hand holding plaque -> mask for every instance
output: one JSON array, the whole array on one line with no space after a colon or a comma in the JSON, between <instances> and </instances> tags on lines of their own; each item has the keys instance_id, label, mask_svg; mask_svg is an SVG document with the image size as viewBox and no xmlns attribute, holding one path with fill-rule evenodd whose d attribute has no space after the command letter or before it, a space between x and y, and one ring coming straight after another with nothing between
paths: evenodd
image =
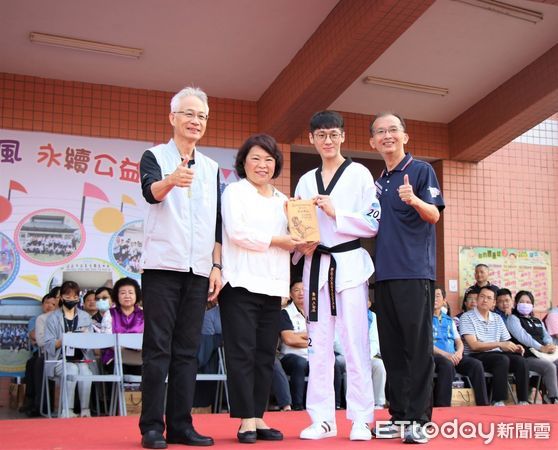
<instances>
[{"instance_id":1,"label":"hand holding plaque","mask_svg":"<svg viewBox=\"0 0 558 450\"><path fill-rule=\"evenodd\" d=\"M287 203L287 211L289 232L293 238L297 238L306 242L320 242L320 237L319 228L316 207L313 200L289 200Z\"/></svg>"}]
</instances>

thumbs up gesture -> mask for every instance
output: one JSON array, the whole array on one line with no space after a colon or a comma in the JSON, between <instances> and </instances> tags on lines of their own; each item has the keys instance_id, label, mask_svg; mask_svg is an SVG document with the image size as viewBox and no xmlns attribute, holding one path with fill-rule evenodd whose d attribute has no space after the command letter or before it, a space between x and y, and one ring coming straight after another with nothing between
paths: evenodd
<instances>
[{"instance_id":1,"label":"thumbs up gesture","mask_svg":"<svg viewBox=\"0 0 558 450\"><path fill-rule=\"evenodd\" d=\"M409 181L409 177L406 173L404 176L404 182L398 189L399 195L401 200L408 205L412 206L416 198L413 191L413 188Z\"/></svg>"},{"instance_id":2,"label":"thumbs up gesture","mask_svg":"<svg viewBox=\"0 0 558 450\"><path fill-rule=\"evenodd\" d=\"M193 181L194 175L194 170L188 167L189 158L185 157L175 170L169 177L171 182L174 186L183 187L190 187Z\"/></svg>"}]
</instances>

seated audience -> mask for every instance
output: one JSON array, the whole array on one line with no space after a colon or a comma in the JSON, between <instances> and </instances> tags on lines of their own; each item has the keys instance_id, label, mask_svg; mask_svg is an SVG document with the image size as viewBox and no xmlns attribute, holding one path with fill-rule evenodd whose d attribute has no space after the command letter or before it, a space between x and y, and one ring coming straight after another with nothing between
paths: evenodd
<instances>
[{"instance_id":1,"label":"seated audience","mask_svg":"<svg viewBox=\"0 0 558 450\"><path fill-rule=\"evenodd\" d=\"M462 311L453 318L457 327L459 324L459 320L462 314L475 308L476 307L478 294L480 290L478 287L469 288L465 291L461 307Z\"/></svg>"},{"instance_id":2,"label":"seated audience","mask_svg":"<svg viewBox=\"0 0 558 450\"><path fill-rule=\"evenodd\" d=\"M459 330L464 342L464 354L480 360L483 364L485 372L492 372L492 400L494 406L504 406L504 402L507 398L508 373L514 373L519 404L528 404L528 387L529 379L527 366L523 357L523 347L512 342L511 337L501 317L491 311L495 305L496 290L494 286L489 285L482 288L478 296L476 309L463 314L460 320Z\"/></svg>"},{"instance_id":3,"label":"seated audience","mask_svg":"<svg viewBox=\"0 0 558 450\"><path fill-rule=\"evenodd\" d=\"M300 410L304 409L305 379L308 373L308 337L306 323L306 318L303 311L304 295L303 284L301 279L295 279L291 284L290 290L291 300L289 304L281 311L281 318L280 335L281 339L280 350L282 355L281 362L286 374L290 376L291 397L293 402L292 410Z\"/></svg>"},{"instance_id":4,"label":"seated audience","mask_svg":"<svg viewBox=\"0 0 558 450\"><path fill-rule=\"evenodd\" d=\"M112 321L112 329L108 332L115 333L143 333L144 329L144 315L142 310L139 305L141 301L141 290L137 281L129 277L125 277L120 279L116 282L112 291L112 300L116 307L109 310ZM141 353L131 350L125 350L122 355L123 368L125 373L141 375ZM114 356L114 349L107 349L103 351L102 362L107 368L110 374Z\"/></svg>"},{"instance_id":5,"label":"seated audience","mask_svg":"<svg viewBox=\"0 0 558 450\"><path fill-rule=\"evenodd\" d=\"M548 313L544 320L545 325L547 330L549 334L552 338L555 345L558 345L558 306L554 306Z\"/></svg>"},{"instance_id":6,"label":"seated audience","mask_svg":"<svg viewBox=\"0 0 558 450\"><path fill-rule=\"evenodd\" d=\"M42 389L42 383L44 360L42 349L44 346L44 336L45 320L49 313L55 310L59 306L56 298L52 297L49 292L42 299L42 314L31 319L29 326L29 336L30 342L33 346L31 358L26 362L25 382L26 386L25 395L25 402L20 411L25 413L30 417L36 417L40 415L40 400Z\"/></svg>"},{"instance_id":7,"label":"seated audience","mask_svg":"<svg viewBox=\"0 0 558 450\"><path fill-rule=\"evenodd\" d=\"M378 329L377 324L377 317L375 313L369 310L372 320L369 326L369 332L370 352L371 360L372 378L375 402L375 409L383 409L386 403L385 391L386 379L386 370L383 362L381 358ZM369 299L369 308L371 303Z\"/></svg>"},{"instance_id":8,"label":"seated audience","mask_svg":"<svg viewBox=\"0 0 558 450\"><path fill-rule=\"evenodd\" d=\"M62 307L52 312L47 319L45 334L45 340L46 360L62 360L62 338L64 333L77 332L88 332L92 331L90 315L77 308L79 301L79 285L72 281L67 281L62 284L60 291ZM67 362L66 366L68 375L92 375L91 365L87 361L94 359L94 354L89 350L73 349L73 354L67 354ZM89 407L91 388L91 381L77 381L82 418L91 416ZM76 382L66 379L69 417L77 417L73 410L75 394ZM54 368L53 374L49 372L49 376L61 376L63 371L63 365L60 361Z\"/></svg>"},{"instance_id":9,"label":"seated audience","mask_svg":"<svg viewBox=\"0 0 558 450\"><path fill-rule=\"evenodd\" d=\"M289 381L281 363L279 358L276 357L273 370L271 392L275 399L278 409L282 411L290 411L292 408L292 399L289 385Z\"/></svg>"},{"instance_id":10,"label":"seated audience","mask_svg":"<svg viewBox=\"0 0 558 450\"><path fill-rule=\"evenodd\" d=\"M197 373L204 374L216 374L219 370L219 359L218 348L223 345L222 334L222 328L220 316L219 305L214 302L207 302L201 330L201 338L197 356L198 364L198 368ZM216 390L218 386L217 381L197 381L194 396L194 407L205 407L212 406L216 397ZM221 405L215 405L218 411Z\"/></svg>"},{"instance_id":11,"label":"seated audience","mask_svg":"<svg viewBox=\"0 0 558 450\"><path fill-rule=\"evenodd\" d=\"M446 292L442 287L436 286L435 291L435 300L433 314L433 352L437 376L433 392L433 402L435 407L446 407L451 406L452 390L453 381L457 372L468 377L471 382L475 395L476 404L482 406L489 405L483 366L479 360L463 354L464 347L454 322L442 309L446 296Z\"/></svg>"},{"instance_id":12,"label":"seated audience","mask_svg":"<svg viewBox=\"0 0 558 450\"><path fill-rule=\"evenodd\" d=\"M82 309L86 312L93 318L98 311L97 305L96 303L95 292L92 290L87 290L83 296L83 304Z\"/></svg>"},{"instance_id":13,"label":"seated audience","mask_svg":"<svg viewBox=\"0 0 558 450\"><path fill-rule=\"evenodd\" d=\"M92 318L94 322L95 331L103 333L112 333L112 316L109 312L111 308L114 308L114 304L112 300L113 291L110 287L102 286L95 291L95 295L98 313Z\"/></svg>"},{"instance_id":14,"label":"seated audience","mask_svg":"<svg viewBox=\"0 0 558 450\"><path fill-rule=\"evenodd\" d=\"M545 354L555 354L557 349L541 320L535 317L533 313L534 307L534 297L531 291L518 291L515 297L516 305L512 315L507 318L507 327L515 342L523 347L528 369L537 373L541 374L543 383L547 391L547 399L549 403L556 403L558 398L558 381L557 377L558 363L558 359L553 362L542 358L538 358L530 349L532 348Z\"/></svg>"},{"instance_id":15,"label":"seated audience","mask_svg":"<svg viewBox=\"0 0 558 450\"><path fill-rule=\"evenodd\" d=\"M497 291L496 304L494 311L497 314L506 322L507 318L512 314L514 307L514 301L510 290L506 288L502 288Z\"/></svg>"},{"instance_id":16,"label":"seated audience","mask_svg":"<svg viewBox=\"0 0 558 450\"><path fill-rule=\"evenodd\" d=\"M489 268L486 264L480 263L475 266L474 279L475 277L475 284L471 285L467 290L475 288L479 289L486 286L491 286L498 290L498 286L492 284L489 280Z\"/></svg>"}]
</instances>

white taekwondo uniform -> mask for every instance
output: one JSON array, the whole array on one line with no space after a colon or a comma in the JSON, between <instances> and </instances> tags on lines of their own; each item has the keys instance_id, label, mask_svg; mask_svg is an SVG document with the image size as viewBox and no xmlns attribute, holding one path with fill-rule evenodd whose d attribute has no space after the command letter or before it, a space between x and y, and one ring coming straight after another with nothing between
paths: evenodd
<instances>
[{"instance_id":1,"label":"white taekwondo uniform","mask_svg":"<svg viewBox=\"0 0 558 450\"><path fill-rule=\"evenodd\" d=\"M347 419L357 422L372 422L374 406L367 318L368 280L375 270L369 252L359 246L358 239L374 237L379 229L380 209L373 178L366 167L347 158L324 190L320 168L309 171L301 177L294 193L302 199L310 199L319 194L329 195L336 212L336 220L328 216L318 208L321 245L330 248L345 243L345 249L333 249L333 254L316 254L305 257L303 276L305 292L305 308L309 323L309 379L307 397L307 409L313 423L327 422L335 423L335 403L333 383L334 373L334 355L333 344L336 329L345 352L347 372ZM314 276L314 285L318 289L312 300L311 268L314 255L314 264L319 260L319 277ZM335 258L336 270L333 284L328 283L331 258ZM302 255L296 252L292 262L296 264ZM330 288L335 292L335 300L331 303ZM336 305L336 316L332 315L334 309L331 305Z\"/></svg>"}]
</instances>

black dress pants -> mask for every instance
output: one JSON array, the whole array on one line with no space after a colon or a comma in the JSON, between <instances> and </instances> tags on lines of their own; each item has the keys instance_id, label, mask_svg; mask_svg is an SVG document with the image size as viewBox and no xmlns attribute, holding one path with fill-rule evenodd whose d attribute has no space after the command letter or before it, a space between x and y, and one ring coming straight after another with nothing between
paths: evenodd
<instances>
[{"instance_id":1,"label":"black dress pants","mask_svg":"<svg viewBox=\"0 0 558 450\"><path fill-rule=\"evenodd\" d=\"M481 361L486 372L492 373L492 401L494 402L507 400L508 395L508 374L513 373L515 377L517 396L518 401L527 401L529 388L529 372L524 356L515 353L493 351L487 352L471 353L468 355Z\"/></svg>"},{"instance_id":2,"label":"black dress pants","mask_svg":"<svg viewBox=\"0 0 558 450\"><path fill-rule=\"evenodd\" d=\"M375 283L375 299L380 345L389 383L389 409L392 421L410 421L424 424L431 420L433 374L434 373L432 324L434 292L434 282L429 280L389 280Z\"/></svg>"},{"instance_id":3,"label":"black dress pants","mask_svg":"<svg viewBox=\"0 0 558 450\"><path fill-rule=\"evenodd\" d=\"M443 356L439 355L434 355L435 365L435 370L437 374L437 378L435 381L433 398L435 407L447 407L451 406L452 389L452 384L456 373L467 376L471 382L474 393L477 406L484 406L489 405L483 366L479 360L465 355L456 367L452 362Z\"/></svg>"},{"instance_id":4,"label":"black dress pants","mask_svg":"<svg viewBox=\"0 0 558 450\"><path fill-rule=\"evenodd\" d=\"M230 405L230 416L238 418L262 418L266 408L270 393L276 350L279 335L281 302L280 297L274 297L261 294L256 294L240 287L233 288L227 283L221 292L219 298L226 366Z\"/></svg>"},{"instance_id":5,"label":"black dress pants","mask_svg":"<svg viewBox=\"0 0 558 450\"><path fill-rule=\"evenodd\" d=\"M165 382L168 374L168 382L166 412L166 425L168 434L178 435L192 427L191 411L193 402L197 369L197 355L201 334L201 327L208 296L209 278L196 275L191 272L182 272L163 270L145 270L142 277L143 302L145 323L142 354L143 358L142 379L142 411L139 424L142 435L151 430L163 432L165 428L164 416Z\"/></svg>"}]
</instances>

